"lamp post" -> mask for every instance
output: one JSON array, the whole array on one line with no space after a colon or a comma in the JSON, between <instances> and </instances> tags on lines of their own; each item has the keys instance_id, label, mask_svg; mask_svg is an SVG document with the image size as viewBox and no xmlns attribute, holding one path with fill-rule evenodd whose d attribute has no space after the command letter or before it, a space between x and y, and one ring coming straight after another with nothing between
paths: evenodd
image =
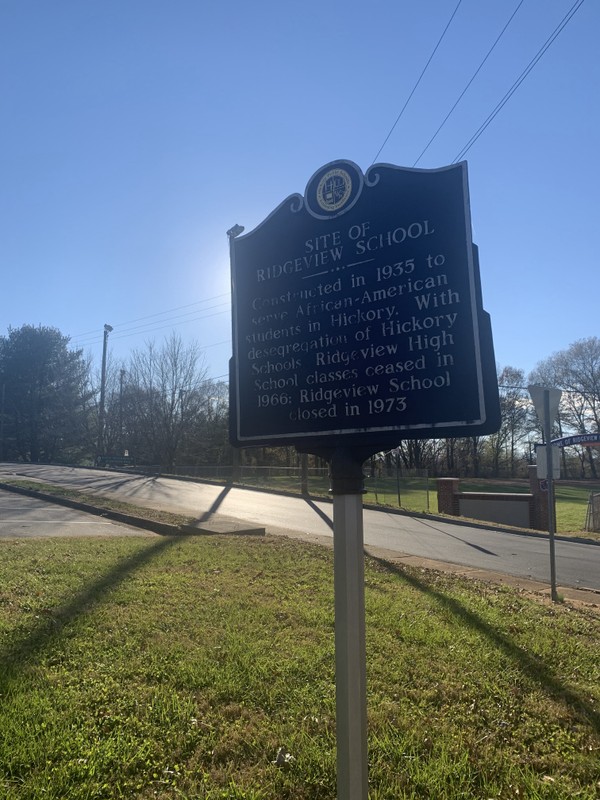
<instances>
[{"instance_id":1,"label":"lamp post","mask_svg":"<svg viewBox=\"0 0 600 800\"><path fill-rule=\"evenodd\" d=\"M103 347L101 377L100 402L99 409L99 428L98 433L97 456L101 456L104 452L104 430L105 408L106 372L107 349L108 335L114 328L108 324L104 324Z\"/></svg>"}]
</instances>

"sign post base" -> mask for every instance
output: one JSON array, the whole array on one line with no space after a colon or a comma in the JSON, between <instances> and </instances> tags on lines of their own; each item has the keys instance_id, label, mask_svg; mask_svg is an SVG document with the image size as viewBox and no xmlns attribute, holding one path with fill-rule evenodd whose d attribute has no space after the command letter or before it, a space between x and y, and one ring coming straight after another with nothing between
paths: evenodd
<instances>
[{"instance_id":1,"label":"sign post base","mask_svg":"<svg viewBox=\"0 0 600 800\"><path fill-rule=\"evenodd\" d=\"M331 491L333 495L334 529L335 640L336 674L337 800L367 800L368 789L366 672L364 570L363 515L362 509L363 479L361 453L350 449L340 448L335 450L330 460Z\"/></svg>"}]
</instances>

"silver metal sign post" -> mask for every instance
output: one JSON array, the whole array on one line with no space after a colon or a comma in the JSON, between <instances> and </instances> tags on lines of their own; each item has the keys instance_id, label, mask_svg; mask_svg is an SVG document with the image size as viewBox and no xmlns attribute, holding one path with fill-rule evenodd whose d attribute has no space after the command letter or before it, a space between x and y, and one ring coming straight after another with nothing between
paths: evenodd
<instances>
[{"instance_id":1,"label":"silver metal sign post","mask_svg":"<svg viewBox=\"0 0 600 800\"><path fill-rule=\"evenodd\" d=\"M550 560L550 572L551 598L555 603L558 599L556 580L555 535L555 519L553 465L553 454L551 442L551 433L552 421L550 407L550 393L549 389L544 389L543 395L544 411L544 436L546 448L547 482L548 525Z\"/></svg>"},{"instance_id":2,"label":"silver metal sign post","mask_svg":"<svg viewBox=\"0 0 600 800\"><path fill-rule=\"evenodd\" d=\"M553 464L553 455L551 441L552 424L556 418L562 393L558 388L546 388L536 385L530 385L528 389L538 417L542 425L545 443L545 450L547 490L547 503L548 525L550 557L550 573L551 597L553 601L557 601L555 547L555 518Z\"/></svg>"},{"instance_id":3,"label":"silver metal sign post","mask_svg":"<svg viewBox=\"0 0 600 800\"><path fill-rule=\"evenodd\" d=\"M367 800L368 789L366 672L364 568L363 517L362 499L363 489L362 461L350 452L341 450L335 452L331 462L331 484L333 497L334 525L335 644L336 668L337 794L338 800Z\"/></svg>"}]
</instances>

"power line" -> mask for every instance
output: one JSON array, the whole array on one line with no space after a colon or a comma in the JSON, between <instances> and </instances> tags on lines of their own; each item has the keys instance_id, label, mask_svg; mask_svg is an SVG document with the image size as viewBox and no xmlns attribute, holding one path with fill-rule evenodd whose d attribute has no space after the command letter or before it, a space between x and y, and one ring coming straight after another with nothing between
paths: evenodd
<instances>
[{"instance_id":1,"label":"power line","mask_svg":"<svg viewBox=\"0 0 600 800\"><path fill-rule=\"evenodd\" d=\"M442 129L452 114L482 68L502 37L525 0L520 1L504 26L498 36L470 79L450 110L412 166L415 167L427 151Z\"/></svg>"},{"instance_id":2,"label":"power line","mask_svg":"<svg viewBox=\"0 0 600 800\"><path fill-rule=\"evenodd\" d=\"M229 313L229 310L216 313L178 322L168 322L163 325L133 331L119 335L118 331L115 328L115 333L111 336L111 340L128 338L134 336L140 336L152 334L161 330L172 329L178 325L197 322L222 314ZM72 345L79 348L90 347L101 342L101 337L96 339L88 340L83 342L73 341Z\"/></svg>"},{"instance_id":3,"label":"power line","mask_svg":"<svg viewBox=\"0 0 600 800\"><path fill-rule=\"evenodd\" d=\"M115 334L112 338L124 338L142 333L148 333L157 330L161 330L172 325L175 325L198 321L221 314L228 313L230 309L229 304L219 304L216 306L212 306L202 310L199 316L190 316L190 314L196 314L200 312L188 312L188 314L181 315L174 317L156 321L158 324L135 326L131 328L125 328L122 330L117 330ZM222 310L209 314L203 313L218 308L224 305L228 306ZM190 317L185 320L184 317Z\"/></svg>"},{"instance_id":4,"label":"power line","mask_svg":"<svg viewBox=\"0 0 600 800\"><path fill-rule=\"evenodd\" d=\"M142 317L122 323L118 323L113 326L115 332L111 338L123 338L164 329L175 325L198 321L221 314L229 313L230 305L228 301L203 308L200 308L170 317L163 316L177 310L187 308L225 297L230 295L226 293L189 304ZM98 343L102 338L97 330L87 332L92 335L81 334L72 338L75 344L81 346ZM134 322L153 319L155 322L149 322L135 327ZM211 314L205 312L223 308ZM123 327L128 325L133 325L133 327ZM156 319L161 316L164 319Z\"/></svg>"},{"instance_id":5,"label":"power line","mask_svg":"<svg viewBox=\"0 0 600 800\"><path fill-rule=\"evenodd\" d=\"M229 308L209 314L204 314L186 319L177 318L170 320L165 320L164 324L149 326L141 326L121 331L116 329L111 339L122 339L142 335L150 334L154 332L176 327L182 325L200 322L207 319L224 314L229 313Z\"/></svg>"},{"instance_id":6,"label":"power line","mask_svg":"<svg viewBox=\"0 0 600 800\"><path fill-rule=\"evenodd\" d=\"M426 72L455 16L463 0L459 0L449 20L422 71L418 79L409 95L396 119L373 160L372 164L376 162L380 154L386 145L403 114Z\"/></svg>"},{"instance_id":7,"label":"power line","mask_svg":"<svg viewBox=\"0 0 600 800\"><path fill-rule=\"evenodd\" d=\"M491 123L536 65L584 2L584 0L577 0L534 57L513 84L501 100L476 132L453 160L453 164L463 159L466 154Z\"/></svg>"},{"instance_id":8,"label":"power line","mask_svg":"<svg viewBox=\"0 0 600 800\"><path fill-rule=\"evenodd\" d=\"M220 299L221 298L230 296L230 292L227 292L191 303L176 307L152 314L130 320L127 320L116 324L114 327L120 327L125 325L129 325L134 323L179 311L183 309ZM75 335L73 338L80 340L89 335L97 336L97 331L96 329L88 331ZM191 314L196 312L187 312ZM200 312L202 309L198 309Z\"/></svg>"},{"instance_id":9,"label":"power line","mask_svg":"<svg viewBox=\"0 0 600 800\"><path fill-rule=\"evenodd\" d=\"M229 313L229 307L221 311L217 311L211 314L203 314L185 319L181 317L170 318L160 321L165 324L144 325L131 328L120 331L117 326L113 326L114 332L110 339L121 339L133 336L147 334L184 324L198 322L222 314ZM92 345L101 341L101 337L96 336L85 340L79 340L73 343L79 346Z\"/></svg>"},{"instance_id":10,"label":"power line","mask_svg":"<svg viewBox=\"0 0 600 800\"><path fill-rule=\"evenodd\" d=\"M204 313L229 304L221 303L170 317L166 315L226 297L228 292L216 296L152 314L125 321L116 325L117 329L113 338L118 339L165 329L174 325L198 321L222 314L227 313L227 309L209 314ZM453 164L462 159L495 118L579 9L585 0L577 0L540 49L480 127L454 159ZM373 160L375 162L386 145L420 84L458 11L462 0L458 1L440 37L395 121ZM433 142L479 73L509 26L524 1L520 0L495 41L452 107L413 165L417 164ZM89 336L94 337L87 343L92 344L101 341L102 336L96 331L88 331L75 338L79 339ZM216 346L223 343L208 344L207 347ZM139 322L145 324L135 325Z\"/></svg>"},{"instance_id":11,"label":"power line","mask_svg":"<svg viewBox=\"0 0 600 800\"><path fill-rule=\"evenodd\" d=\"M127 321L123 323L118 323L118 325L126 325L157 317L169 313L204 303L219 299L223 297L230 297L230 293L229 292L211 297L204 300L196 301L192 303L173 308L163 312L159 312L142 317ZM189 314L197 312L185 312Z\"/></svg>"}]
</instances>

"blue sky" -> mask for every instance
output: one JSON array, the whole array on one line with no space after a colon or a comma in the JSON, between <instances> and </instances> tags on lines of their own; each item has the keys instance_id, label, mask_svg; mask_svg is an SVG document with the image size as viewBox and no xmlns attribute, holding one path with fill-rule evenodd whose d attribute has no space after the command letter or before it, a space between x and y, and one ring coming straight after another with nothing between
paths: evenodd
<instances>
[{"instance_id":1,"label":"blue sky","mask_svg":"<svg viewBox=\"0 0 600 800\"><path fill-rule=\"evenodd\" d=\"M204 346L208 376L225 377L231 351L228 230L236 222L252 230L288 195L302 191L319 166L336 159L352 159L366 172L383 144L457 5L457 1L328 0L232 2L213 0L0 0L0 92L2 112L0 203L0 333L25 323L55 326L100 362L104 323L114 326L109 340L112 359L127 359L131 351L175 332ZM467 152L474 238L480 250L484 306L491 313L497 362L530 371L541 360L578 339L597 335L600 61L597 57L600 5L586 0L497 116ZM431 169L452 163L574 5L574 0L462 0L443 40L377 160L412 167L516 10L515 16L473 82L417 166Z\"/></svg>"}]
</instances>

